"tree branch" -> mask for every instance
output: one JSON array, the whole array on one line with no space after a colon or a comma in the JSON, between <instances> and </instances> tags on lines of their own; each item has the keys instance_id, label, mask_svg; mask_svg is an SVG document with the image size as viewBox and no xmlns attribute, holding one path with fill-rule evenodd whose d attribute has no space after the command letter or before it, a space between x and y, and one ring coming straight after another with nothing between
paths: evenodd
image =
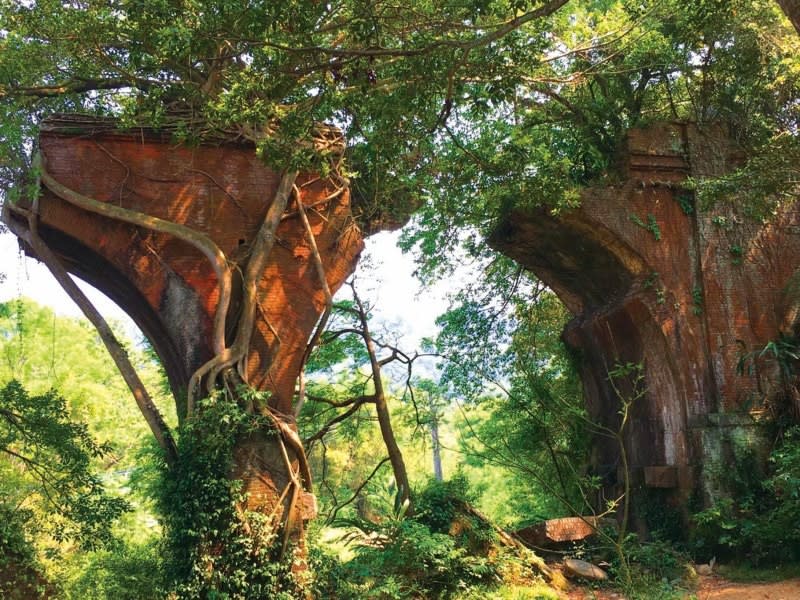
<instances>
[{"instance_id":1,"label":"tree branch","mask_svg":"<svg viewBox=\"0 0 800 600\"><path fill-rule=\"evenodd\" d=\"M364 395L353 400L349 409L333 418L314 434L304 440L304 444L307 448L316 441L321 439L337 424L345 420L358 411L362 405L368 402L376 403L376 399L375 395Z\"/></svg>"},{"instance_id":2,"label":"tree branch","mask_svg":"<svg viewBox=\"0 0 800 600\"><path fill-rule=\"evenodd\" d=\"M313 349L319 341L322 333L328 322L333 302L322 259L301 198L300 191L295 184L293 188L298 211L308 239L316 272L325 298L325 307L313 334L306 347L301 362L300 383L297 404L294 411L295 418L299 415L305 400L304 368Z\"/></svg>"},{"instance_id":3,"label":"tree branch","mask_svg":"<svg viewBox=\"0 0 800 600\"><path fill-rule=\"evenodd\" d=\"M25 87L10 88L6 87L0 87L0 99L8 97L22 96L40 98L56 97L67 94L106 90L116 90L131 88L146 90L160 82L141 78L129 79L87 79L79 78L47 86Z\"/></svg>"},{"instance_id":4,"label":"tree branch","mask_svg":"<svg viewBox=\"0 0 800 600\"><path fill-rule=\"evenodd\" d=\"M13 232L27 242L73 301L77 304L89 321L93 324L110 355L132 393L141 412L164 453L167 464L171 467L177 462L178 454L177 447L166 423L151 398L122 346L104 318L70 277L58 258L39 236L37 223L38 197L34 202L34 210L27 210L9 203L5 205L18 214L27 218L28 229L24 230L11 224Z\"/></svg>"},{"instance_id":5,"label":"tree branch","mask_svg":"<svg viewBox=\"0 0 800 600\"><path fill-rule=\"evenodd\" d=\"M358 496L363 489L371 480L375 476L379 470L386 462L390 461L390 457L385 457L380 461L368 476L356 489L351 497L343 503L336 504L332 510L327 520L327 524L331 524L335 519L338 511L353 502Z\"/></svg>"}]
</instances>

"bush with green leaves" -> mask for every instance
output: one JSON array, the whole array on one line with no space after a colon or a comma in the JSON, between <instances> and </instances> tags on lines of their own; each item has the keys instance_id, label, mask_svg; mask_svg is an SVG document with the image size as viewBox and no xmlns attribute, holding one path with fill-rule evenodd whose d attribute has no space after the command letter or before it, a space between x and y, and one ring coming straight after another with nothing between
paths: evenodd
<instances>
[{"instance_id":1,"label":"bush with green leaves","mask_svg":"<svg viewBox=\"0 0 800 600\"><path fill-rule=\"evenodd\" d=\"M45 597L49 597L52 587L46 579L31 540L25 530L27 521L33 517L31 511L18 509L14 510L7 506L0 504L0 598L6 598L10 600Z\"/></svg>"},{"instance_id":2,"label":"bush with green leaves","mask_svg":"<svg viewBox=\"0 0 800 600\"><path fill-rule=\"evenodd\" d=\"M356 526L361 531L349 537L358 540L354 558L343 565L344 573L336 572L336 578L347 583L338 587L334 598L418 599L453 598L473 588L496 587L501 581L503 568L510 556L496 542L494 530L470 508L474 498L463 475L457 475L451 481L441 482L433 480L414 495L415 512L408 516L402 506L392 516L378 523L360 520L340 521L340 525Z\"/></svg>"},{"instance_id":3,"label":"bush with green leaves","mask_svg":"<svg viewBox=\"0 0 800 600\"><path fill-rule=\"evenodd\" d=\"M46 532L58 541L73 541L85 548L93 548L112 542L111 525L129 506L124 500L109 496L93 470L92 460L110 453L110 445L98 444L89 433L86 425L72 421L68 413L65 400L53 390L43 394L30 395L19 382L12 380L0 389L0 469L22 476L6 479L15 489L0 484L0 501L13 503L15 497L24 506L35 505L48 513Z\"/></svg>"},{"instance_id":4,"label":"bush with green leaves","mask_svg":"<svg viewBox=\"0 0 800 600\"><path fill-rule=\"evenodd\" d=\"M108 494L95 471L95 460L109 454L110 446L95 442L85 425L71 420L65 400L53 390L40 394L30 394L19 382L12 380L0 388L0 524L0 596L12 598L46 594L52 586L47 583L33 540L46 549L49 556L56 556L64 543L73 544L83 549L105 548L113 542L112 525L129 507L126 501Z\"/></svg>"},{"instance_id":5,"label":"bush with green leaves","mask_svg":"<svg viewBox=\"0 0 800 600\"><path fill-rule=\"evenodd\" d=\"M293 600L304 595L297 578L293 577L291 560L275 560L276 537L271 521L264 515L242 510L246 498L241 489L241 481L231 477L234 446L243 436L271 430L271 424L267 417L246 412L239 405L221 393L201 402L196 417L184 423L180 430L179 442L180 458L176 466L164 474L160 489L159 504L165 527L165 571L168 585L179 598L228 598L232 599L269 598L276 600Z\"/></svg>"},{"instance_id":6,"label":"bush with green leaves","mask_svg":"<svg viewBox=\"0 0 800 600\"><path fill-rule=\"evenodd\" d=\"M703 560L715 555L721 558L745 560L755 565L764 564L786 564L800 559L800 529L796 526L800 519L800 427L796 426L784 432L782 441L772 451L769 458L769 474L761 481L752 482L749 488L741 490L731 498L721 499L712 506L694 515L695 528L693 537L695 553ZM734 473L750 469L750 460L732 469ZM732 476L737 479L746 479L746 475Z\"/></svg>"},{"instance_id":7,"label":"bush with green leaves","mask_svg":"<svg viewBox=\"0 0 800 600\"><path fill-rule=\"evenodd\" d=\"M141 544L131 543L126 540L113 545L111 548L99 550L80 556L79 561L71 570L72 576L68 581L61 582L65 597L69 600L159 600L165 597L163 574L159 543L154 540Z\"/></svg>"},{"instance_id":8,"label":"bush with green leaves","mask_svg":"<svg viewBox=\"0 0 800 600\"><path fill-rule=\"evenodd\" d=\"M477 499L477 495L469 489L469 482L463 473L458 472L448 481L442 481L430 480L427 485L414 495L414 501L417 520L427 525L433 533L448 533L456 517L465 504L473 504Z\"/></svg>"},{"instance_id":9,"label":"bush with green leaves","mask_svg":"<svg viewBox=\"0 0 800 600\"><path fill-rule=\"evenodd\" d=\"M427 526L411 517L381 524L357 548L355 557L345 565L352 586L350 592L353 598L408 599L415 598L449 598L457 591L496 579L498 564L490 558L470 553L466 547L459 545L457 539L445 533L434 533Z\"/></svg>"}]
</instances>

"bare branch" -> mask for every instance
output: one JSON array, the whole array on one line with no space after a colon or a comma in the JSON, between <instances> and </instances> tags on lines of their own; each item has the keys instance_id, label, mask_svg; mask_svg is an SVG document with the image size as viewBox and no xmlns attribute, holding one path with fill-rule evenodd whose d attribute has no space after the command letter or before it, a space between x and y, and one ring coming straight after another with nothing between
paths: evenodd
<instances>
[{"instance_id":1,"label":"bare branch","mask_svg":"<svg viewBox=\"0 0 800 600\"><path fill-rule=\"evenodd\" d=\"M327 524L332 523L335 519L338 511L351 503L356 499L363 489L371 480L375 476L379 470L386 462L390 461L390 457L385 457L380 461L368 476L356 489L351 497L347 500L334 506L327 520Z\"/></svg>"},{"instance_id":2,"label":"bare branch","mask_svg":"<svg viewBox=\"0 0 800 600\"><path fill-rule=\"evenodd\" d=\"M320 440L337 424L344 421L357 412L363 404L369 402L376 403L376 397L374 396L361 396L353 400L349 409L333 418L314 434L304 440L305 447L310 447L315 441Z\"/></svg>"}]
</instances>

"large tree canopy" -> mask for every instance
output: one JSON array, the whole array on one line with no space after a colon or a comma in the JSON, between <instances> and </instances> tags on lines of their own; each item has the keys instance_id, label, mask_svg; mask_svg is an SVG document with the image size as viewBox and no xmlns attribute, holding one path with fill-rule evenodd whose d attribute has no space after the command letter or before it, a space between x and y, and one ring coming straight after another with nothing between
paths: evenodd
<instances>
[{"instance_id":1,"label":"large tree canopy","mask_svg":"<svg viewBox=\"0 0 800 600\"><path fill-rule=\"evenodd\" d=\"M704 1L687 4L673 0L569 2L468 1L395 3L349 1L287 3L189 0L180 2L5 0L0 5L0 133L5 184L26 153L26 142L41 117L52 111L75 110L117 114L128 120L169 127L186 140L221 130L257 140L269 161L304 163L314 159L295 142L311 137L316 122L333 122L346 129L361 196L409 201L410 176L417 175L416 193L447 189L449 198L469 198L463 187L473 187L493 205L515 198L568 202L569 185L597 172L612 154L622 129L647 119L736 119L742 134L767 136L794 119L797 41L775 1ZM467 216L485 215L483 203L474 203Z\"/></svg>"},{"instance_id":2,"label":"large tree canopy","mask_svg":"<svg viewBox=\"0 0 800 600\"><path fill-rule=\"evenodd\" d=\"M466 74L489 76L503 63L504 45L498 42L515 32L526 54L538 55L546 42L542 20L567 2L414 2L404 7L392 2L256 2L192 0L188 2L113 1L65 2L47 0L22 3L6 0L0 3L0 140L6 179L26 153L24 140L35 132L35 123L49 112L71 110L119 114L125 120L172 127L179 138L189 139L219 131L256 140L270 162L302 166L314 159L296 142L311 138L315 124L330 121L345 128L353 144L372 142L358 159L369 171L386 173L385 166L405 155L410 163L417 163L419 139L446 118Z\"/></svg>"},{"instance_id":3,"label":"large tree canopy","mask_svg":"<svg viewBox=\"0 0 800 600\"><path fill-rule=\"evenodd\" d=\"M578 202L578 189L591 179L612 173L627 129L658 121L691 121L701 125L722 125L753 159L745 175L734 179L733 185L747 185L754 193L740 196L755 204L795 177L791 164L797 157L799 39L774 2L694 2L689 4L665 0L650 2L604 2L569 4L556 15L537 52L510 37L504 40L505 56L491 77L464 81L457 105L435 142L423 203L414 228L406 234L406 247L415 246L426 259L423 274L434 275L456 255L451 248L456 244L473 256L485 251L481 236L467 231L486 233L493 228L499 215L512 208L544 206L558 211Z\"/></svg>"},{"instance_id":4,"label":"large tree canopy","mask_svg":"<svg viewBox=\"0 0 800 600\"><path fill-rule=\"evenodd\" d=\"M311 138L316 123L331 122L345 128L357 196L374 210L393 201L403 217L425 198L433 198L446 223L429 214L435 232L468 222L480 225L509 202L570 203L572 187L611 162L620 136L627 127L651 119L727 120L736 124L738 134L762 145L774 134L791 129L796 119L797 37L773 0L704 2L601 0L585 3L470 0L445 2L329 2L152 1L21 2L0 1L0 168L6 189L22 165L38 121L49 112L74 110L116 114L128 121L171 127L180 140L222 132L255 140L268 160L279 165L308 166L316 158L300 141Z\"/></svg>"}]
</instances>

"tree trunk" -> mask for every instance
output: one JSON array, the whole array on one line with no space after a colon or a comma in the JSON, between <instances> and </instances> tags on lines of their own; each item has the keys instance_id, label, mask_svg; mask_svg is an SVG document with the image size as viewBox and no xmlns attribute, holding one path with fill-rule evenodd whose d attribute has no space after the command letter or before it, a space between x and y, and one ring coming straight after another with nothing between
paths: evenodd
<instances>
[{"instance_id":1,"label":"tree trunk","mask_svg":"<svg viewBox=\"0 0 800 600\"><path fill-rule=\"evenodd\" d=\"M373 383L375 389L374 402L381 433L389 458L398 489L398 497L402 503L410 507L411 497L410 486L407 471L401 450L396 440L391 422L391 418L386 398L382 379L381 364L377 356L376 346L369 329L367 311L353 286L353 293L358 309L358 316L361 326L361 334L365 342L370 361Z\"/></svg>"},{"instance_id":2,"label":"tree trunk","mask_svg":"<svg viewBox=\"0 0 800 600\"><path fill-rule=\"evenodd\" d=\"M438 418L434 417L431 421L430 425L430 429L432 444L433 465L434 477L437 481L443 481L443 475L441 453L441 447L439 437Z\"/></svg>"},{"instance_id":3,"label":"tree trunk","mask_svg":"<svg viewBox=\"0 0 800 600\"><path fill-rule=\"evenodd\" d=\"M274 515L275 522L283 522L287 528L280 534L281 551L285 550L284 545L291 545L299 550L298 555L304 557L304 535L305 523L316 516L316 503L312 494L301 490L291 490L292 474L300 472L300 458L295 450L287 448L290 471L277 438L272 432L258 431L238 441L234 449L234 467L231 478L242 482L242 490L246 496L245 509L258 514Z\"/></svg>"},{"instance_id":4,"label":"tree trunk","mask_svg":"<svg viewBox=\"0 0 800 600\"><path fill-rule=\"evenodd\" d=\"M800 3L796 0L778 0L778 3L798 33L800 33Z\"/></svg>"}]
</instances>

